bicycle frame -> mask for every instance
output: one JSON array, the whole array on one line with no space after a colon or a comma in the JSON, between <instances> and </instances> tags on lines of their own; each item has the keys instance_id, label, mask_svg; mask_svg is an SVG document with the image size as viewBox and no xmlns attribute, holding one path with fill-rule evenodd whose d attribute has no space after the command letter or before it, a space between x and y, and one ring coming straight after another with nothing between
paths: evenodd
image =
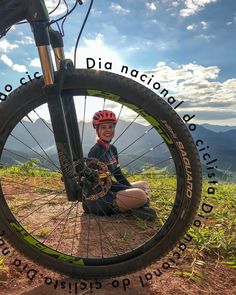
<instances>
[{"instance_id":1,"label":"bicycle frame","mask_svg":"<svg viewBox=\"0 0 236 295\"><path fill-rule=\"evenodd\" d=\"M61 170L67 194L68 200L73 201L77 200L82 201L82 190L78 176L78 172L80 172L83 167L83 153L76 113L73 97L70 95L61 94L61 88L67 72L73 70L73 62L65 59L62 38L60 33L49 28L49 17L47 9L43 0L34 0L29 12L29 22L32 28L36 45L37 46L45 84L44 90L48 99L48 106L52 124ZM54 53L57 69L56 74L54 71L50 49L50 45L52 46Z\"/></svg>"}]
</instances>

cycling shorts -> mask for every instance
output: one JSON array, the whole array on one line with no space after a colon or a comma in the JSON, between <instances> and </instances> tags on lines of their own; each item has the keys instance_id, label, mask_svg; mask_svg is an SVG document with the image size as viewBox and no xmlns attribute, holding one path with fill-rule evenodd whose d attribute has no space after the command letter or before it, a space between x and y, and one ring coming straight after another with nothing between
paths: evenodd
<instances>
[{"instance_id":1,"label":"cycling shorts","mask_svg":"<svg viewBox=\"0 0 236 295\"><path fill-rule=\"evenodd\" d=\"M82 204L84 211L89 214L104 215L110 216L111 215L119 213L119 210L116 204L116 193L109 191L105 196L96 200L84 200Z\"/></svg>"}]
</instances>

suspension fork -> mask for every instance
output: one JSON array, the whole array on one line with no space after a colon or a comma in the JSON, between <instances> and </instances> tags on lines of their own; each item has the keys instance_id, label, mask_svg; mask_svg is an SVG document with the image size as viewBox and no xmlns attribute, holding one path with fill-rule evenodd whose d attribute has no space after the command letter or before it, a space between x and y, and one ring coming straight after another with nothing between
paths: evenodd
<instances>
[{"instance_id":1,"label":"suspension fork","mask_svg":"<svg viewBox=\"0 0 236 295\"><path fill-rule=\"evenodd\" d=\"M81 165L83 162L83 156L81 139L79 129L76 112L74 100L73 96L62 92L61 94L62 100L63 110L64 108L65 119L69 135L70 143L71 141L72 156L74 162L79 160ZM55 31L50 28L49 31L51 44L53 49L56 63L57 70L60 71L61 67L65 67L65 63L73 69L73 65L71 61L67 62L68 60L65 59L64 52L63 40L59 32Z\"/></svg>"},{"instance_id":2,"label":"suspension fork","mask_svg":"<svg viewBox=\"0 0 236 295\"><path fill-rule=\"evenodd\" d=\"M32 3L29 14L29 19L34 35L36 46L37 46L43 74L45 85L44 89L48 102L48 107L50 115L60 164L64 183L69 201L82 200L82 191L77 174L76 163L80 163L79 168L83 169L83 158L82 147L76 113L73 97L71 95L63 94L61 90L67 73L73 69L73 65L71 61L66 60L64 56L63 41L59 33L48 28L49 17L43 0L34 0ZM55 73L54 71L50 49L50 44L52 45L54 52L58 72Z\"/></svg>"}]
</instances>

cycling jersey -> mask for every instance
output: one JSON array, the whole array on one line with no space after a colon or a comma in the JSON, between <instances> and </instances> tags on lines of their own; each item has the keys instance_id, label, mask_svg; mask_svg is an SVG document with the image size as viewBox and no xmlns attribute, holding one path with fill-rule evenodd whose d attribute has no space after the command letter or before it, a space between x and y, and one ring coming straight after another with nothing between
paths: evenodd
<instances>
[{"instance_id":1,"label":"cycling jersey","mask_svg":"<svg viewBox=\"0 0 236 295\"><path fill-rule=\"evenodd\" d=\"M133 187L131 185L122 172L119 163L117 150L115 146L111 144L108 144L100 139L98 139L96 144L92 147L88 154L88 157L93 157L106 164L109 170L116 180L112 182L112 185L110 189L113 192L118 192L118 191Z\"/></svg>"}]
</instances>

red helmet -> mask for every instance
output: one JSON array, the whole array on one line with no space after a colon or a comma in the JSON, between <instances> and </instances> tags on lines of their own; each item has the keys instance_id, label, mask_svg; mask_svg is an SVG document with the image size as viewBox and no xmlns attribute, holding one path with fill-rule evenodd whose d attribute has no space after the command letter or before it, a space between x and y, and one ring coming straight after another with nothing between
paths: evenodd
<instances>
[{"instance_id":1,"label":"red helmet","mask_svg":"<svg viewBox=\"0 0 236 295\"><path fill-rule=\"evenodd\" d=\"M116 116L112 111L106 110L103 110L96 112L93 117L93 127L96 129L98 125L102 124L103 123L112 123L116 124L117 121Z\"/></svg>"}]
</instances>

